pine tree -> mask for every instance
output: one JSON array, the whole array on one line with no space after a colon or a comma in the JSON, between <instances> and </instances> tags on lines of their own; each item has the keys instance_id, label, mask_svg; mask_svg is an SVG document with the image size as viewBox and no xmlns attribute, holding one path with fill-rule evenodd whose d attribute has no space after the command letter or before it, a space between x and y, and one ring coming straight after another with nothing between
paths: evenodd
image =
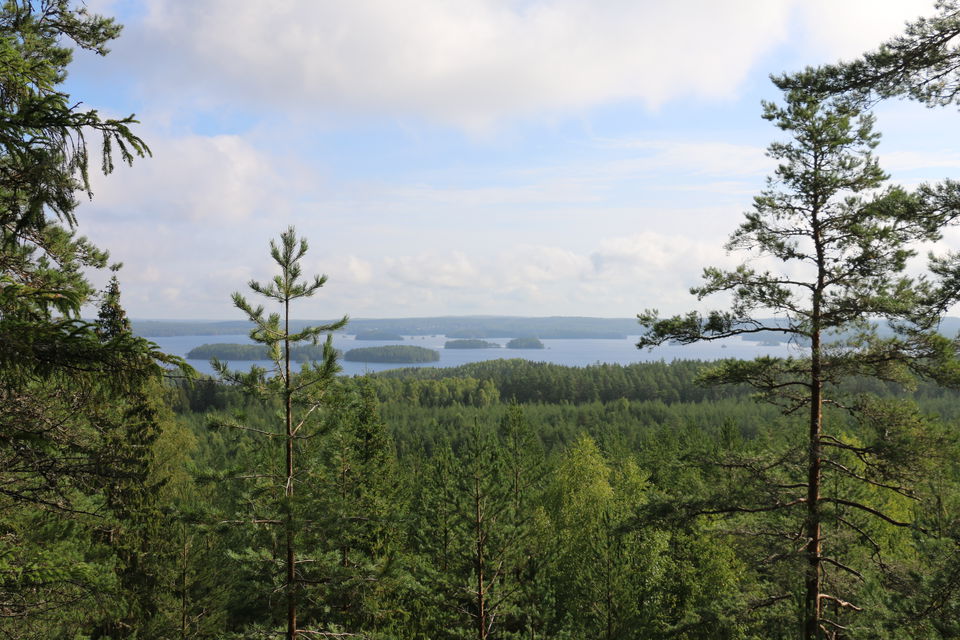
<instances>
[{"instance_id":1,"label":"pine tree","mask_svg":"<svg viewBox=\"0 0 960 640\"><path fill-rule=\"evenodd\" d=\"M894 187L883 189L885 177L871 153L880 138L872 129L873 118L859 112L849 103L798 89L785 93L785 106L764 104L764 117L792 136L789 142L774 142L767 153L781 163L726 247L730 250L745 250L780 262L780 271L758 271L744 264L733 271L705 268L703 285L692 290L700 299L723 291L732 296L731 310L658 319L654 310L639 316L646 330L638 346L655 346L671 339L686 343L764 332L784 335L804 351L803 357L725 362L705 378L710 382L750 385L789 414L808 412L800 477L776 478L762 467L742 466L757 477L770 475L765 504L740 505L739 510L803 512L803 524L796 536L804 560L804 639L832 636L844 625L823 615L826 602L842 616L862 608L841 594L827 591L835 573L858 572L824 549L824 527L858 529L858 521L844 516L847 511L897 527L911 527L911 522L887 512L880 502L826 493L827 488L861 482L899 496L911 496L910 479L895 472L910 466L886 464L884 456L893 452L909 460L911 449L896 451L891 442L908 443L902 436L915 427L911 415L864 398L844 398L837 386L844 380L860 375L910 384L914 376L937 375L950 369L955 345L935 332L941 314L960 298L957 258L933 258L929 274L913 279L904 273L919 244L939 240L942 228L960 216L960 186L949 183L909 193ZM847 433L851 421L823 410L835 405L852 414L858 434ZM892 337L880 337L877 322L887 322ZM826 473L843 479L840 484L825 484ZM762 319L769 312L780 316L774 322Z\"/></svg>"},{"instance_id":2,"label":"pine tree","mask_svg":"<svg viewBox=\"0 0 960 640\"><path fill-rule=\"evenodd\" d=\"M298 636L297 608L303 596L304 583L298 567L297 541L302 525L299 503L295 501L296 489L305 474L297 459L304 442L316 436L321 423L320 415L327 403L327 391L339 369L330 333L345 326L347 318L328 324L304 327L298 331L290 331L291 303L314 295L326 282L326 276L303 277L300 262L308 250L307 240L298 238L292 226L281 234L279 243L271 240L270 253L280 272L267 284L249 281L251 291L279 305L280 311L267 314L263 305L253 306L239 293L233 294L233 303L254 324L249 336L254 342L266 346L273 365L270 371L255 366L247 373L231 372L225 364L214 360L213 365L223 380L239 385L259 398L279 400L282 410L282 419L278 424L252 426L221 420L216 423L256 433L282 445L282 462L278 468L255 471L252 479L269 481L280 494L274 503L278 512L270 514L252 514L251 522L279 526L281 531L283 577L281 582L285 598L286 638L293 640ZM305 363L299 373L291 369L291 347L307 341L317 345L319 337L326 333L327 338L323 345L323 361Z\"/></svg>"},{"instance_id":3,"label":"pine tree","mask_svg":"<svg viewBox=\"0 0 960 640\"><path fill-rule=\"evenodd\" d=\"M774 82L783 90L793 89L835 94L862 103L869 103L878 99L905 96L931 106L944 106L957 103L960 98L960 44L956 41L960 33L960 3L956 0L938 0L935 5L938 13L929 17L921 17L907 24L904 33L883 43L877 48L852 61L815 68L809 68L799 73L783 74L774 78Z\"/></svg>"}]
</instances>

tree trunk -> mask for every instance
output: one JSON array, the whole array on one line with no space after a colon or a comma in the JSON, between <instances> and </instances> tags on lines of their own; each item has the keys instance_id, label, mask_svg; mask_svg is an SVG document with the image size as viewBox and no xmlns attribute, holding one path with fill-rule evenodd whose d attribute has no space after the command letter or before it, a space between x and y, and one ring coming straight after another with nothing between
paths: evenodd
<instances>
[{"instance_id":1,"label":"tree trunk","mask_svg":"<svg viewBox=\"0 0 960 640\"><path fill-rule=\"evenodd\" d=\"M814 339L814 353L811 382L811 405L809 437L808 479L806 532L807 542L806 552L807 558L807 567L805 583L805 640L818 640L820 624L821 558L821 535L820 494L822 454L820 440L822 425L822 405L819 354L819 334Z\"/></svg>"},{"instance_id":2,"label":"tree trunk","mask_svg":"<svg viewBox=\"0 0 960 640\"><path fill-rule=\"evenodd\" d=\"M296 622L295 575L292 505L293 489L293 450L292 397L290 375L289 308L289 300L285 300L284 313L285 330L284 339L285 397L286 447L286 485L285 489L286 503L285 525L286 543L286 581L287 603L287 640L296 640Z\"/></svg>"},{"instance_id":3,"label":"tree trunk","mask_svg":"<svg viewBox=\"0 0 960 640\"><path fill-rule=\"evenodd\" d=\"M816 250L818 270L817 283L812 295L811 328L810 410L808 442L807 517L805 531L807 542L806 550L807 564L805 580L805 611L804 640L816 640L820 637L821 615L821 524L820 501L822 454L821 438L822 428L822 384L821 333L821 308L825 277L825 264L816 210L813 215L814 239Z\"/></svg>"},{"instance_id":4,"label":"tree trunk","mask_svg":"<svg viewBox=\"0 0 960 640\"><path fill-rule=\"evenodd\" d=\"M478 624L478 640L486 640L488 627L485 592L484 588L485 572L484 541L482 499L479 476L474 477L476 555L477 604L478 608L477 616Z\"/></svg>"}]
</instances>

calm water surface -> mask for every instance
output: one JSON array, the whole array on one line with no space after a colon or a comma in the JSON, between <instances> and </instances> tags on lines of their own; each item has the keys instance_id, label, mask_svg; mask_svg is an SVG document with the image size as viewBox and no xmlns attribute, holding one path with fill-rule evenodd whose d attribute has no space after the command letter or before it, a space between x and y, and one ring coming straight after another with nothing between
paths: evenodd
<instances>
[{"instance_id":1,"label":"calm water surface","mask_svg":"<svg viewBox=\"0 0 960 640\"><path fill-rule=\"evenodd\" d=\"M666 345L650 350L636 349L637 336L617 340L603 339L542 339L545 349L443 349L446 336L406 336L402 342L369 340L358 341L351 335L335 334L333 345L342 352L353 348L401 344L420 346L437 350L441 359L437 362L404 365L340 361L345 375L355 375L403 367L452 367L472 362L504 358L522 358L533 361L580 367L599 363L622 364L662 360L668 362L679 359L712 360L726 358L750 359L763 355L784 356L797 353L796 349L787 345L765 346L737 338L688 346ZM149 338L165 352L183 357L196 346L214 343L251 343L247 335L181 336ZM207 360L188 360L189 364L202 373L212 374L213 370ZM248 369L253 363L269 368L270 362L231 362L235 369ZM508 339L487 339L487 341L505 345Z\"/></svg>"}]
</instances>

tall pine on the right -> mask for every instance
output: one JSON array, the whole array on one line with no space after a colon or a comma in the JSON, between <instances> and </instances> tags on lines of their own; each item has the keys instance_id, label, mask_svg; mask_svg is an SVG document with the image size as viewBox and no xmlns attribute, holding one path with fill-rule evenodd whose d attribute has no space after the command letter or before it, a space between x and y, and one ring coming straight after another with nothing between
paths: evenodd
<instances>
[{"instance_id":1,"label":"tall pine on the right","mask_svg":"<svg viewBox=\"0 0 960 640\"><path fill-rule=\"evenodd\" d=\"M760 260L777 265L767 272L745 263L733 270L706 268L702 285L692 290L699 298L722 293L730 296L730 310L659 319L655 310L640 315L645 332L637 346L655 346L671 340L687 343L761 332L776 332L797 345L797 357L724 362L707 376L710 382L750 385L789 414L806 416L801 451L766 466L737 463L729 467L764 488L723 505L704 505L700 513L737 514L779 513L787 545L780 555L795 583L769 595L770 603L802 602L798 617L804 640L832 637L856 622L855 612L865 608L849 585L864 580L864 569L852 566L834 541L848 532L869 545L871 526L912 528L910 513L898 504L917 497L908 471L913 468L908 453L891 445L910 441L907 432L918 428L914 413L844 391L843 382L868 377L908 384L914 377L948 372L955 345L935 332L942 313L960 299L960 266L954 256L932 261L927 274L910 278L907 265L923 245L940 239L942 229L960 216L960 186L951 183L922 188L913 194L883 184L887 178L872 154L880 136L872 130L873 118L847 102L805 89L786 90L783 106L765 103L763 116L791 136L789 141L771 143L767 153L780 164L727 244L728 250L748 251L754 264ZM894 465L884 458L891 452L903 457Z\"/></svg>"}]
</instances>

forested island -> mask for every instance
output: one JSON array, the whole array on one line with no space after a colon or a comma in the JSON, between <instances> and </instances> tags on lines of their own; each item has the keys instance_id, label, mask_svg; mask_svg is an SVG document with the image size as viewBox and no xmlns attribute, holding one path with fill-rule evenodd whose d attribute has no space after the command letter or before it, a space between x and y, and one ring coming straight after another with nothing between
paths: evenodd
<instances>
[{"instance_id":1,"label":"forested island","mask_svg":"<svg viewBox=\"0 0 960 640\"><path fill-rule=\"evenodd\" d=\"M187 359L209 360L214 358L225 361L261 361L270 359L268 348L262 345L250 344L215 343L201 345L190 350L187 354ZM310 361L323 359L323 345L307 345L295 345L290 348L291 359L297 361Z\"/></svg>"},{"instance_id":2,"label":"forested island","mask_svg":"<svg viewBox=\"0 0 960 640\"><path fill-rule=\"evenodd\" d=\"M543 343L536 337L520 337L509 340L505 348L512 349L544 349L545 347Z\"/></svg>"},{"instance_id":3,"label":"forested island","mask_svg":"<svg viewBox=\"0 0 960 640\"><path fill-rule=\"evenodd\" d=\"M500 348L501 344L478 339L457 339L455 340L449 340L445 342L444 347L446 349L481 349Z\"/></svg>"},{"instance_id":4,"label":"forested island","mask_svg":"<svg viewBox=\"0 0 960 640\"><path fill-rule=\"evenodd\" d=\"M439 361L441 355L435 350L417 346L401 345L391 345L389 346L367 347L347 350L343 356L344 360L356 362L385 363L422 363Z\"/></svg>"}]
</instances>

